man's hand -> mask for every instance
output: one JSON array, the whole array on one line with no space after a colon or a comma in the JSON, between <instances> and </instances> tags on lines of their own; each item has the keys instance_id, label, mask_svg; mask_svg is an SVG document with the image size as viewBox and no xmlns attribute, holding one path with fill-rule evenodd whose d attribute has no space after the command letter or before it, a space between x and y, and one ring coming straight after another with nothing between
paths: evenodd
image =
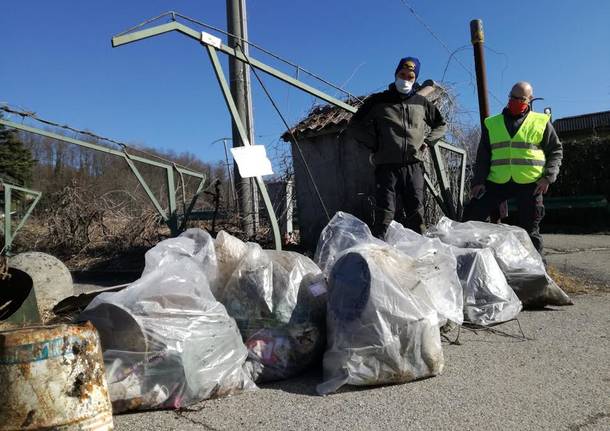
<instances>
[{"instance_id":1,"label":"man's hand","mask_svg":"<svg viewBox=\"0 0 610 431\"><path fill-rule=\"evenodd\" d=\"M471 188L470 195L471 199L473 198L477 199L482 196L485 192L485 185L483 184L478 184L480 185L476 185Z\"/></svg>"},{"instance_id":2,"label":"man's hand","mask_svg":"<svg viewBox=\"0 0 610 431\"><path fill-rule=\"evenodd\" d=\"M549 180L545 177L543 177L539 180L538 180L536 184L537 184L535 189L533 193L534 195L541 194L546 194L549 188L550 184Z\"/></svg>"}]
</instances>

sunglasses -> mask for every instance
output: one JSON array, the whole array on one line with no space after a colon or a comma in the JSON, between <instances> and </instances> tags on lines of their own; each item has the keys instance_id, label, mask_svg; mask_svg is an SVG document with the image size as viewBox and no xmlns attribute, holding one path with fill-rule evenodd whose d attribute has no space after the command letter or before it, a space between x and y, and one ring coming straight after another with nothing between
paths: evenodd
<instances>
[{"instance_id":1,"label":"sunglasses","mask_svg":"<svg viewBox=\"0 0 610 431\"><path fill-rule=\"evenodd\" d=\"M508 95L509 99L518 100L522 102L529 102L529 98L527 97L518 97L511 94Z\"/></svg>"}]
</instances>

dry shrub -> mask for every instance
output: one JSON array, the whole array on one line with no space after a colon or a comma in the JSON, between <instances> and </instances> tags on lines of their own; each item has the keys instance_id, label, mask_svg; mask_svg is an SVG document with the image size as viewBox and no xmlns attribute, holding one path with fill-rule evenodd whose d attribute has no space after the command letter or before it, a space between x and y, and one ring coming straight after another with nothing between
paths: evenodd
<instances>
[{"instance_id":1,"label":"dry shrub","mask_svg":"<svg viewBox=\"0 0 610 431\"><path fill-rule=\"evenodd\" d=\"M93 190L79 187L73 184L52 195L49 201L54 202L35 217L29 220L17 236L13 249L15 253L32 250L42 251L56 256L61 259L72 269L86 269L117 257L125 256L129 262L129 254L137 254L140 258L146 250L161 240L169 236L169 231L161 221L161 217L144 202L137 202L127 193L120 193L121 199L111 199L109 193L97 197Z\"/></svg>"},{"instance_id":2,"label":"dry shrub","mask_svg":"<svg viewBox=\"0 0 610 431\"><path fill-rule=\"evenodd\" d=\"M74 185L66 187L59 192L53 193L49 200L55 204L46 209L44 216L45 223L47 227L47 247L51 250L60 250L64 253L69 254L79 253L91 242L90 235L93 225L102 223L103 210L97 203L96 199L85 200L85 196L94 196L89 191L85 191Z\"/></svg>"}]
</instances>

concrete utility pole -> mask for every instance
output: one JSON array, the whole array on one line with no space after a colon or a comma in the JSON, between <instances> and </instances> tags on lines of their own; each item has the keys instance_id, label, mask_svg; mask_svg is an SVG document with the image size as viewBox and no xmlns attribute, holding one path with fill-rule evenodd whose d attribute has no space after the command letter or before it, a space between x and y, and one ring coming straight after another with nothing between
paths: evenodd
<instances>
[{"instance_id":1,"label":"concrete utility pole","mask_svg":"<svg viewBox=\"0 0 610 431\"><path fill-rule=\"evenodd\" d=\"M473 46L476 72L478 97L480 116L481 128L484 128L484 119L490 116L487 85L486 72L483 44L484 42L483 20L477 19L470 21L471 41Z\"/></svg>"},{"instance_id":2,"label":"concrete utility pole","mask_svg":"<svg viewBox=\"0 0 610 431\"><path fill-rule=\"evenodd\" d=\"M229 60L229 76L231 92L234 99L238 113L247 130L250 143L254 145L254 139L252 119L252 107L250 85L250 75L249 66L231 56ZM238 196L238 204L240 215L242 219L242 228L248 236L254 236L258 223L258 196L256 187L252 180L241 178L236 164L234 170L235 184ZM228 38L228 45L239 52L242 50L247 56L249 47L241 40L247 40L247 34L245 0L227 0L227 14L228 32L236 36ZM233 147L244 146L236 125L232 122ZM241 49L236 46L240 45Z\"/></svg>"}]
</instances>

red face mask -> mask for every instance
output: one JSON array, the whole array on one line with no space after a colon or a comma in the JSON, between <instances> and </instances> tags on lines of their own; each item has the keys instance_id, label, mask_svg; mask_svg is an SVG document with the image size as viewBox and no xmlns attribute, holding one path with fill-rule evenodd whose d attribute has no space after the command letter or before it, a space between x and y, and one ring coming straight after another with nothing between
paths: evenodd
<instances>
[{"instance_id":1,"label":"red face mask","mask_svg":"<svg viewBox=\"0 0 610 431\"><path fill-rule=\"evenodd\" d=\"M526 111L529 105L527 102L521 102L520 100L511 98L510 100L509 98L508 108L512 115L514 116L518 116Z\"/></svg>"}]
</instances>

